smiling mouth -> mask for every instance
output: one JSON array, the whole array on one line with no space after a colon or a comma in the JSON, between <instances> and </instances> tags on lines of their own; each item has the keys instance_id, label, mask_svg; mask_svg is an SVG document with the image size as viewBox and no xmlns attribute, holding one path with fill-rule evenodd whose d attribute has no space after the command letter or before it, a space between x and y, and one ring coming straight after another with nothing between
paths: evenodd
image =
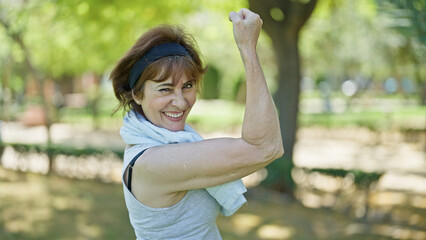
<instances>
[{"instance_id":1,"label":"smiling mouth","mask_svg":"<svg viewBox=\"0 0 426 240\"><path fill-rule=\"evenodd\" d=\"M184 112L176 113L164 112L164 113L167 117L174 118L178 118L182 117Z\"/></svg>"}]
</instances>

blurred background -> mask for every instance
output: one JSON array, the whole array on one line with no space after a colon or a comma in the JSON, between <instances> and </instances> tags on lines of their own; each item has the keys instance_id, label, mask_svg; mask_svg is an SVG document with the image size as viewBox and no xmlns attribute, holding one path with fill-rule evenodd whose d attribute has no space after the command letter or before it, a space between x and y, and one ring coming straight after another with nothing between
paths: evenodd
<instances>
[{"instance_id":1,"label":"blurred background","mask_svg":"<svg viewBox=\"0 0 426 240\"><path fill-rule=\"evenodd\" d=\"M353 1L311 0L216 0L135 1L67 0L0 0L0 239L134 239L124 202L120 177L124 145L118 133L124 114L120 111L112 115L117 104L108 75L116 63L142 33L158 24L179 24L195 37L208 71L204 77L201 95L187 121L206 138L226 136L239 136L244 112L245 93L244 70L232 33L232 25L228 20L228 12L245 7L259 13L264 22L258 46L259 58L278 109L286 153L283 157L264 169L243 179L249 190L247 194L248 204L230 218L219 217L218 223L224 239L426 239L426 0L359 0Z\"/></svg>"}]
</instances>

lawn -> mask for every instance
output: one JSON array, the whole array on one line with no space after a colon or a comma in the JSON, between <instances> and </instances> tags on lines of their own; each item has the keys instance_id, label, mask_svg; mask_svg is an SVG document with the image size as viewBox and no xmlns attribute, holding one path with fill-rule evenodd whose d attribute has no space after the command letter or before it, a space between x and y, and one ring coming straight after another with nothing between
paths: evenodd
<instances>
[{"instance_id":1,"label":"lawn","mask_svg":"<svg viewBox=\"0 0 426 240\"><path fill-rule=\"evenodd\" d=\"M121 185L114 183L105 183L95 180L78 180L52 175L45 176L37 174L16 172L0 167L0 239L4 240L25 239L61 239L65 240L96 239L134 239L134 234L129 222L127 212L124 203ZM247 195L248 203L233 216L228 218L222 217L218 218L218 225L225 240L250 239L359 239L392 239L392 231L398 231L391 226L377 223L373 224L350 218L347 215L324 209L313 209L305 208L297 202L283 195L278 195L260 188L250 189ZM386 235L380 234L389 230L393 230Z\"/></svg>"},{"instance_id":2,"label":"lawn","mask_svg":"<svg viewBox=\"0 0 426 240\"><path fill-rule=\"evenodd\" d=\"M299 113L299 126L303 127L320 126L330 128L342 128L355 126L368 128L374 131L401 130L411 130L424 131L426 118L426 106L412 105L405 105L404 100L392 99L378 98L373 100L380 103L367 106L360 104L355 104L350 108L342 112L326 113L308 113L301 111ZM223 100L199 100L194 106L188 118L188 123L195 128L203 132L232 131L240 127L243 121L244 111L244 105L229 101ZM114 105L115 107L115 100L110 99L101 105L110 107L101 110L98 117L98 127L105 130L118 129L121 127L123 114L120 111L111 116ZM79 109L63 108L60 112L60 121L66 123L77 124L87 126L93 126L93 121L92 116L89 110L85 108ZM322 99L317 99L310 104L322 102ZM322 103L318 107L322 108Z\"/></svg>"}]
</instances>

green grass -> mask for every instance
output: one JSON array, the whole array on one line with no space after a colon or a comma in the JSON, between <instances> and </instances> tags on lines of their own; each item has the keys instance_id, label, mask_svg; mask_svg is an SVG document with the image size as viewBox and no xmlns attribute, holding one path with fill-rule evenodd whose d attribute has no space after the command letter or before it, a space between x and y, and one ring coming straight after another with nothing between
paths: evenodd
<instances>
[{"instance_id":1,"label":"green grass","mask_svg":"<svg viewBox=\"0 0 426 240\"><path fill-rule=\"evenodd\" d=\"M390 118L396 122L402 129L416 129L425 130L426 126L426 106L418 106L414 107L407 107L399 109L395 112L389 113Z\"/></svg>"},{"instance_id":2,"label":"green grass","mask_svg":"<svg viewBox=\"0 0 426 240\"><path fill-rule=\"evenodd\" d=\"M355 106L343 113L333 113L309 114L299 113L299 125L303 127L320 126L331 128L358 127L365 127L375 131L379 131L393 129L397 129L401 130L410 129L424 130L426 123L426 106L404 106L404 99L401 99L400 107L390 106L371 106L368 108L362 108ZM188 122L195 128L203 132L228 131L240 126L243 122L244 110L244 105L224 100L198 100L188 118ZM112 98L106 98L101 101L102 108L98 117L98 122L101 129L119 129L122 123L122 113L118 111L115 115L111 116L112 111L116 104L116 100ZM78 124L89 126L93 126L94 122L91 116L89 109L71 109L63 108L60 113L60 121L65 123ZM304 98L317 98L317 95L309 95L305 94ZM391 98L398 99L397 95Z\"/></svg>"},{"instance_id":3,"label":"green grass","mask_svg":"<svg viewBox=\"0 0 426 240\"><path fill-rule=\"evenodd\" d=\"M426 124L426 106L413 106L411 107L401 108L386 112L378 110L349 111L342 113L300 114L299 117L299 123L301 127L320 126L331 128L356 127L365 127L375 131L395 129L403 130L410 129L425 130Z\"/></svg>"},{"instance_id":4,"label":"green grass","mask_svg":"<svg viewBox=\"0 0 426 240\"><path fill-rule=\"evenodd\" d=\"M45 176L34 174L26 174L9 171L0 168L0 239L6 240L21 239L96 239L134 239L133 231L130 225L121 192L118 185L105 184L97 181L84 181L53 176Z\"/></svg>"},{"instance_id":5,"label":"green grass","mask_svg":"<svg viewBox=\"0 0 426 240\"><path fill-rule=\"evenodd\" d=\"M93 180L80 180L65 178L53 175L44 176L36 174L15 172L0 167L0 239L4 240L27 239L25 240L40 239L46 240L55 239L73 240L88 239L135 239L134 234L128 218L128 214L124 202L121 184L105 183ZM351 239L356 240L367 239L393 239L382 235L377 235L363 231L348 235L347 231L351 225L368 225L380 227L384 223L367 223L352 219L343 214L324 209L309 209L292 200L282 199L277 195L267 191L258 189L251 189L247 197L249 202L231 217L219 217L217 222L222 235L225 240L299 239L304 240L327 239Z\"/></svg>"}]
</instances>

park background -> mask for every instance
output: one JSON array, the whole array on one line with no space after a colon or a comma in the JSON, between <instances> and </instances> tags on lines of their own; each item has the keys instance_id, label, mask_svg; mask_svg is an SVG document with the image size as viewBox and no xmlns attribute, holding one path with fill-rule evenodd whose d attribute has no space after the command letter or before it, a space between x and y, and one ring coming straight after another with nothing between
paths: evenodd
<instances>
[{"instance_id":1,"label":"park background","mask_svg":"<svg viewBox=\"0 0 426 240\"><path fill-rule=\"evenodd\" d=\"M159 24L179 24L194 36L208 69L199 99L187 121L206 138L239 135L244 112L244 71L232 33L232 25L228 20L228 12L246 7L260 14L264 23L258 46L259 57L279 112L286 154L267 168L245 178L249 203L231 218L219 217L218 224L225 239L426 239L426 58L426 4L424 0L355 0L299 0L174 1L28 0L0 0L0 235L0 239L130 239L134 236L124 204L120 181L121 161L124 145L118 134L123 114L119 112L111 115L117 105L108 75L115 63L144 31Z\"/></svg>"}]
</instances>

